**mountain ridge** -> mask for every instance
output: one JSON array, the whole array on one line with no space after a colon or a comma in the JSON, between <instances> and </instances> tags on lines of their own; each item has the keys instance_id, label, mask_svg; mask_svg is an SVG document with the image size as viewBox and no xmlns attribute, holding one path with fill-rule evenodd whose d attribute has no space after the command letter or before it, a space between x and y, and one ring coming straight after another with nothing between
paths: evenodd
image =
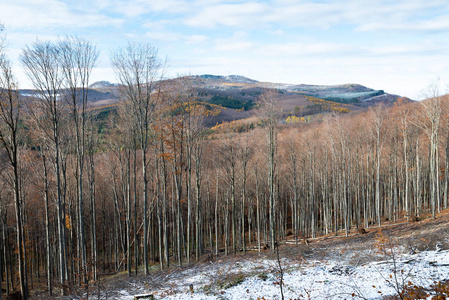
<instances>
[{"instance_id":1,"label":"mountain ridge","mask_svg":"<svg viewBox=\"0 0 449 300\"><path fill-rule=\"evenodd\" d=\"M345 113L358 110L375 105L380 102L390 105L400 98L409 101L413 101L407 98L387 93L383 90L377 90L355 83L332 85L294 84L262 82L240 75L223 75L204 74L185 76L179 78L189 80L196 93L197 100L207 105L217 105L223 107L219 114L207 117L205 121L205 126L212 126L223 123L247 118L252 115L249 111L258 106L259 96L267 90L274 90L278 96L278 105L282 113L281 119L285 119L291 116L301 118L306 117L310 118L334 111L341 113ZM93 107L105 107L116 104L118 100L117 90L121 84L105 81L98 81L89 85L89 101ZM19 90L23 96L33 96L33 89Z\"/></svg>"},{"instance_id":2,"label":"mountain ridge","mask_svg":"<svg viewBox=\"0 0 449 300\"><path fill-rule=\"evenodd\" d=\"M294 84L270 82L259 81L240 75L224 75L202 74L200 75L192 75L183 77L192 79L193 83L196 87L201 86L204 88L214 87L212 88L229 89L240 87L254 87L284 90L290 92L294 92L316 97L331 101L342 102L345 102L350 94L354 94L352 98L356 98L360 101L373 100L374 97L385 95L390 95L390 97L382 97L391 99L402 98L410 99L398 95L387 93L383 90L376 90L356 83L352 83L329 85L303 84ZM108 81L98 81L91 84L89 88L97 90L101 90L105 88L109 91L111 88L118 87L119 83L112 83ZM334 98L341 98L340 101ZM231 84L237 84L234 86Z\"/></svg>"}]
</instances>

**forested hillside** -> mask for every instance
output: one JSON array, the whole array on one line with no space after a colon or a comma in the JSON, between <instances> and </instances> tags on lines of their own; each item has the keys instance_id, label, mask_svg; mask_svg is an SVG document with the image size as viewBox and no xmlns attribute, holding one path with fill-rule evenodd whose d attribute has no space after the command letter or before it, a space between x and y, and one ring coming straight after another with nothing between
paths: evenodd
<instances>
[{"instance_id":1,"label":"forested hillside","mask_svg":"<svg viewBox=\"0 0 449 300\"><path fill-rule=\"evenodd\" d=\"M111 59L119 81L117 110L107 113L89 108L89 75L99 55L90 43L78 38L69 38L58 43L37 43L24 50L21 61L35 87L34 94L20 97L7 59L2 57L0 121L1 161L0 218L1 233L0 270L4 289L9 293L20 287L26 298L29 290L44 284L49 294L69 293L72 287L86 287L97 282L99 275L126 270L129 276L138 273L150 274L150 266L155 265L162 269L198 261L203 254L227 255L239 252L271 250L287 239L295 241L330 233L343 235L355 228L368 228L386 221L419 220L423 212L430 212L435 219L448 203L449 148L448 99L432 89L429 99L418 103L398 101L392 106L385 107L381 104L352 114L330 108L314 122L287 122L277 103L282 96L278 89L260 88L252 118L225 124L212 128L204 126L205 118L220 112L220 94L208 101L200 100L194 83L187 77L161 82L163 70L154 48L144 44L132 44L113 53ZM329 101L314 98L318 105L327 106Z\"/></svg>"}]
</instances>

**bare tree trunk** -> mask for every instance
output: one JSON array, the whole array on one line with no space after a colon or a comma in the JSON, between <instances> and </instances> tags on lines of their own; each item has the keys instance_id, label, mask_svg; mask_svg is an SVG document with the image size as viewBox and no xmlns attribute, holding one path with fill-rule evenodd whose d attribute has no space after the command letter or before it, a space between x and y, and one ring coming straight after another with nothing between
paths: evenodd
<instances>
[{"instance_id":1,"label":"bare tree trunk","mask_svg":"<svg viewBox=\"0 0 449 300\"><path fill-rule=\"evenodd\" d=\"M3 236L1 236L0 239L0 300L4 299L3 298L2 293L3 295L3 289L1 288L3 281L3 249L6 247L5 242ZM2 215L2 206L0 205L0 222L2 233L3 231L3 223L1 219ZM6 281L6 286L8 283L8 281ZM0 202L1 204L1 196L0 198Z\"/></svg>"},{"instance_id":2,"label":"bare tree trunk","mask_svg":"<svg viewBox=\"0 0 449 300\"><path fill-rule=\"evenodd\" d=\"M90 149L89 162L90 162L89 166L90 170L89 174L89 178L91 213L91 245L93 272L93 278L96 282L98 278L97 275L98 271L97 270L98 257L97 248L97 237L96 230L97 232L96 219L96 198L95 187L96 189L95 180L95 165L93 149Z\"/></svg>"},{"instance_id":3,"label":"bare tree trunk","mask_svg":"<svg viewBox=\"0 0 449 300\"><path fill-rule=\"evenodd\" d=\"M22 183L20 170L19 139L19 126L20 100L16 89L17 85L14 81L9 61L5 56L0 44L0 142L6 152L9 164L12 169L12 183L16 221L17 248L18 254L19 277L21 293L24 300L29 298L27 282L25 248L25 238L23 234L23 225L21 201Z\"/></svg>"},{"instance_id":4,"label":"bare tree trunk","mask_svg":"<svg viewBox=\"0 0 449 300\"><path fill-rule=\"evenodd\" d=\"M243 171L242 178L242 195L241 218L241 226L242 244L243 254L246 250L245 231L245 215L246 201L247 179L248 166L250 154L250 150L249 139L248 133L246 133L244 139L245 140L241 142L244 144L243 148L241 152L242 170ZM250 237L250 231L249 233L249 239ZM248 215L250 214L248 210Z\"/></svg>"},{"instance_id":5,"label":"bare tree trunk","mask_svg":"<svg viewBox=\"0 0 449 300\"><path fill-rule=\"evenodd\" d=\"M448 205L448 198L449 174L449 131L448 133L448 137L446 138L445 157L444 185L443 207L445 209L447 209Z\"/></svg>"},{"instance_id":6,"label":"bare tree trunk","mask_svg":"<svg viewBox=\"0 0 449 300\"><path fill-rule=\"evenodd\" d=\"M168 224L168 216L167 212L168 208L167 193L167 175L165 159L163 159L162 163L163 171L162 169L163 175L162 173L163 179L163 212L163 235L164 251L164 255L166 263L168 269L170 266L169 255ZM161 145L163 148L163 144L161 141ZM162 147L162 151L163 153L163 149Z\"/></svg>"},{"instance_id":7,"label":"bare tree trunk","mask_svg":"<svg viewBox=\"0 0 449 300\"><path fill-rule=\"evenodd\" d=\"M131 276L132 270L132 262L131 239L131 150L128 148L126 158L126 172L127 170L126 179L126 241L127 251L126 249L127 257L127 270L128 276Z\"/></svg>"},{"instance_id":8,"label":"bare tree trunk","mask_svg":"<svg viewBox=\"0 0 449 300\"><path fill-rule=\"evenodd\" d=\"M6 245L9 244L6 233L7 213L5 212L6 213L0 215L1 220L2 224L2 239L4 244L3 251L3 259L5 271L6 279L5 277L6 285L6 294L10 294L10 288L12 285L11 272L11 268L8 268L8 253Z\"/></svg>"},{"instance_id":9,"label":"bare tree trunk","mask_svg":"<svg viewBox=\"0 0 449 300\"><path fill-rule=\"evenodd\" d=\"M132 122L136 129L137 134L137 139L141 148L142 154L143 200L143 218L144 228L143 233L145 274L149 275L148 242L149 226L147 217L148 209L148 187L147 152L150 142L151 125L154 120L154 111L160 97L160 85L156 86L155 82L161 79L163 75L161 64L157 57L157 49L147 44L135 44L129 43L126 48L118 49L111 57L115 72L122 85L121 93L125 107L129 108L133 116Z\"/></svg>"},{"instance_id":10,"label":"bare tree trunk","mask_svg":"<svg viewBox=\"0 0 449 300\"><path fill-rule=\"evenodd\" d=\"M57 225L58 231L59 275L59 279L63 294L65 293L64 288L65 282L68 278L67 262L65 254L65 235L64 231L65 225L65 217L63 203L63 195L61 175L63 171L61 165L61 146L60 142L61 118L61 103L58 99L61 89L63 76L60 65L57 47L49 42L36 42L31 48L27 47L23 52L21 59L26 72L35 87L37 95L36 99L38 100L37 107L33 107L29 110L36 122L39 129L45 132L49 130L48 134L53 151L53 163L55 167L56 184L57 192L57 216L58 220ZM39 111L50 120L50 124L43 123L39 115Z\"/></svg>"},{"instance_id":11,"label":"bare tree trunk","mask_svg":"<svg viewBox=\"0 0 449 300\"><path fill-rule=\"evenodd\" d=\"M187 264L190 264L191 241L191 218L192 212L191 193L192 161L192 149L193 145L191 143L190 139L187 139L187 151L186 155L187 165L186 182L187 204L187 226L186 230L187 244L186 254Z\"/></svg>"},{"instance_id":12,"label":"bare tree trunk","mask_svg":"<svg viewBox=\"0 0 449 300\"><path fill-rule=\"evenodd\" d=\"M93 46L88 42L79 38L71 37L64 40L60 41L58 46L60 61L65 83L67 87L69 102L72 112L72 116L75 126L75 134L77 173L78 217L79 226L78 229L79 235L78 239L81 257L82 277L83 283L87 285L88 279L88 271L86 247L86 240L84 228L84 213L83 209L84 198L83 187L84 159L86 147L86 110L88 95L88 90L90 74L95 64L99 54Z\"/></svg>"},{"instance_id":13,"label":"bare tree trunk","mask_svg":"<svg viewBox=\"0 0 449 300\"><path fill-rule=\"evenodd\" d=\"M377 222L380 227L381 225L381 218L382 214L381 207L382 207L380 193L380 176L381 156L383 147L384 139L384 128L383 124L384 120L384 111L383 106L379 105L372 109L371 110L371 116L372 114L374 124L373 129L373 134L375 146L376 154L376 168L375 197L376 208Z\"/></svg>"},{"instance_id":14,"label":"bare tree trunk","mask_svg":"<svg viewBox=\"0 0 449 300\"><path fill-rule=\"evenodd\" d=\"M235 165L233 162L231 168L231 179L230 177L231 183L231 221L232 237L233 253L235 254L237 250L236 226L236 208L235 187Z\"/></svg>"},{"instance_id":15,"label":"bare tree trunk","mask_svg":"<svg viewBox=\"0 0 449 300\"><path fill-rule=\"evenodd\" d=\"M217 256L219 252L219 248L218 246L219 242L218 237L218 211L219 191L219 170L217 167L216 172L216 181L215 190L216 194L215 201L215 242L215 253Z\"/></svg>"},{"instance_id":16,"label":"bare tree trunk","mask_svg":"<svg viewBox=\"0 0 449 300\"><path fill-rule=\"evenodd\" d=\"M182 236L183 232L181 226L182 226L181 203L181 193L180 188L181 190L180 184L181 184L177 178L177 177L176 173L173 177L174 177L176 196L176 214L177 232L176 236L177 244L177 250L178 262L179 266L182 266Z\"/></svg>"},{"instance_id":17,"label":"bare tree trunk","mask_svg":"<svg viewBox=\"0 0 449 300\"><path fill-rule=\"evenodd\" d=\"M139 274L138 273L138 264L139 258L138 251L139 247L138 238L137 216L137 184L137 161L136 163L137 155L137 148L134 139L133 141L133 183L134 193L133 197L134 203L134 247L135 269L135 275Z\"/></svg>"},{"instance_id":18,"label":"bare tree trunk","mask_svg":"<svg viewBox=\"0 0 449 300\"><path fill-rule=\"evenodd\" d=\"M163 207L162 209L163 201L163 190L162 186L163 184L161 178L163 177L161 169L162 169L161 164L161 159L157 158L156 159L156 175L157 197L157 208L156 212L157 218L158 243L159 260L160 268L162 271L164 267L163 262L164 262L163 255L163 231L162 227L163 219L162 213Z\"/></svg>"},{"instance_id":19,"label":"bare tree trunk","mask_svg":"<svg viewBox=\"0 0 449 300\"><path fill-rule=\"evenodd\" d=\"M261 241L260 222L260 210L259 191L259 182L257 168L256 166L255 170L256 190L256 209L257 229L257 237L258 251L260 254L261 250Z\"/></svg>"},{"instance_id":20,"label":"bare tree trunk","mask_svg":"<svg viewBox=\"0 0 449 300\"><path fill-rule=\"evenodd\" d=\"M23 229L21 209L20 200L20 190L18 182L19 178L18 172L14 170L14 179L17 183L14 184L14 193L16 216L16 221L17 243L18 254L19 274L19 279L22 297L24 300L29 298L28 291L28 287L26 282L25 249L24 250L25 243L23 235Z\"/></svg>"},{"instance_id":21,"label":"bare tree trunk","mask_svg":"<svg viewBox=\"0 0 449 300\"><path fill-rule=\"evenodd\" d=\"M53 269L52 262L51 252L50 237L50 230L49 225L50 227L49 212L49 202L48 204L49 197L48 174L47 169L46 158L44 154L42 157L44 176L44 191L45 213L46 238L46 242L47 274L47 286L50 297L52 294L52 267Z\"/></svg>"},{"instance_id":22,"label":"bare tree trunk","mask_svg":"<svg viewBox=\"0 0 449 300\"><path fill-rule=\"evenodd\" d=\"M275 152L275 139L274 126L269 132L269 172L268 176L269 198L269 213L270 219L269 223L270 229L270 248L275 252L276 234L275 213L274 182L274 168L275 164L274 160Z\"/></svg>"},{"instance_id":23,"label":"bare tree trunk","mask_svg":"<svg viewBox=\"0 0 449 300\"><path fill-rule=\"evenodd\" d=\"M419 217L421 212L421 190L420 186L421 182L420 175L420 169L419 150L419 136L418 136L416 144L416 176L415 187L416 191L415 192L416 212L416 216Z\"/></svg>"},{"instance_id":24,"label":"bare tree trunk","mask_svg":"<svg viewBox=\"0 0 449 300\"><path fill-rule=\"evenodd\" d=\"M196 227L196 258L197 262L203 251L202 222L202 209L201 192L202 160L203 142L202 137L200 137L195 146L195 165L196 187L196 221L195 219Z\"/></svg>"}]
</instances>

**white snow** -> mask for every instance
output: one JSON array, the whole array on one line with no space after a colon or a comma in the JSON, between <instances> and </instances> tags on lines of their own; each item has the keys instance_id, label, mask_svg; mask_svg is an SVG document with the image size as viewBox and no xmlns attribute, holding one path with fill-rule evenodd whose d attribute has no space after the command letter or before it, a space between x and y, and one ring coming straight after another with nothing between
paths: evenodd
<instances>
[{"instance_id":1,"label":"white snow","mask_svg":"<svg viewBox=\"0 0 449 300\"><path fill-rule=\"evenodd\" d=\"M401 287L409 281L419 286L428 287L436 281L449 279L449 250L426 251L415 254L402 253L403 249L397 248L395 256L377 256L379 260L360 265L349 263L357 260L358 256L374 255L375 250L371 249L355 252L321 260L307 261L307 259L282 259L281 263L285 272L283 289L285 299L380 299L387 295L396 295L396 287ZM235 262L218 262L206 264L170 275L169 286L165 286L158 290L151 290L156 299L281 299L277 261L260 257L245 259ZM244 280L229 288L221 287L217 280L222 280L225 274L230 281L238 275L243 276ZM120 291L117 299L134 299L130 292L124 291ZM191 283L195 292L189 290Z\"/></svg>"}]
</instances>

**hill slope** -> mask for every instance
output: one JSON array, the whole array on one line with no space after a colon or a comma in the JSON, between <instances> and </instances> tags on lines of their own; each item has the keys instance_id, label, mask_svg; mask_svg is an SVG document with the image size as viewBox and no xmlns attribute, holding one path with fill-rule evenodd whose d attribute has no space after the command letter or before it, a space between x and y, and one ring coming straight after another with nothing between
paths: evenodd
<instances>
[{"instance_id":1,"label":"hill slope","mask_svg":"<svg viewBox=\"0 0 449 300\"><path fill-rule=\"evenodd\" d=\"M257 107L259 96L268 89L272 89L278 92L279 100L278 104L284 119L291 116L303 117L326 113L335 110L341 112L348 112L374 105L380 102L393 104L400 96L389 94L381 90L374 90L364 86L356 84L332 85L307 85L301 84L297 85L265 82L261 82L238 75L224 76L207 74L188 77L196 91L198 100L207 103L223 107L219 115L206 118L205 125L209 126L250 117L253 109ZM99 81L90 85L89 98L91 105L99 107L117 103L117 90L120 85L104 81ZM34 90L21 90L20 93L25 96L33 95Z\"/></svg>"},{"instance_id":2,"label":"hill slope","mask_svg":"<svg viewBox=\"0 0 449 300\"><path fill-rule=\"evenodd\" d=\"M332 107L345 107L339 112L348 112L375 105L380 102L390 104L396 101L400 96L386 93L382 90L376 90L357 84L331 85L307 85L301 84L297 85L265 82L260 82L238 75L223 76L213 75L190 76L198 92L201 101L221 105L226 108L226 112L218 116L210 117L207 121L208 125L213 124L240 119L251 115L251 113L243 114L235 111L240 110L249 111L257 106L259 95L268 89L273 89L278 91L279 100L279 108L282 112L284 118L290 115L301 117L325 113L332 111ZM320 101L319 99L332 102L332 103ZM315 102L310 100L315 98Z\"/></svg>"},{"instance_id":3,"label":"hill slope","mask_svg":"<svg viewBox=\"0 0 449 300\"><path fill-rule=\"evenodd\" d=\"M447 238L449 231L449 215L447 211L434 220L429 217L419 222L392 224L367 229L367 234L351 233L350 237L338 236L327 236L315 239L310 239L307 245L303 243L280 246L280 263L283 271L284 295L287 299L307 298L320 299L394 299L399 290L408 293L421 291L435 296L434 282L442 282L442 287L448 288L444 280L449 270L449 242ZM245 255L215 256L210 254L203 257L201 261L189 266L179 267L175 266L163 271L154 269L149 276L127 277L123 274L102 279L104 290L99 293L108 294L109 299L133 299L134 295L151 293L158 299L263 299L271 299L280 298L280 287L279 263L271 250L263 250L260 254L254 251ZM413 285L424 288L414 290Z\"/></svg>"}]
</instances>

